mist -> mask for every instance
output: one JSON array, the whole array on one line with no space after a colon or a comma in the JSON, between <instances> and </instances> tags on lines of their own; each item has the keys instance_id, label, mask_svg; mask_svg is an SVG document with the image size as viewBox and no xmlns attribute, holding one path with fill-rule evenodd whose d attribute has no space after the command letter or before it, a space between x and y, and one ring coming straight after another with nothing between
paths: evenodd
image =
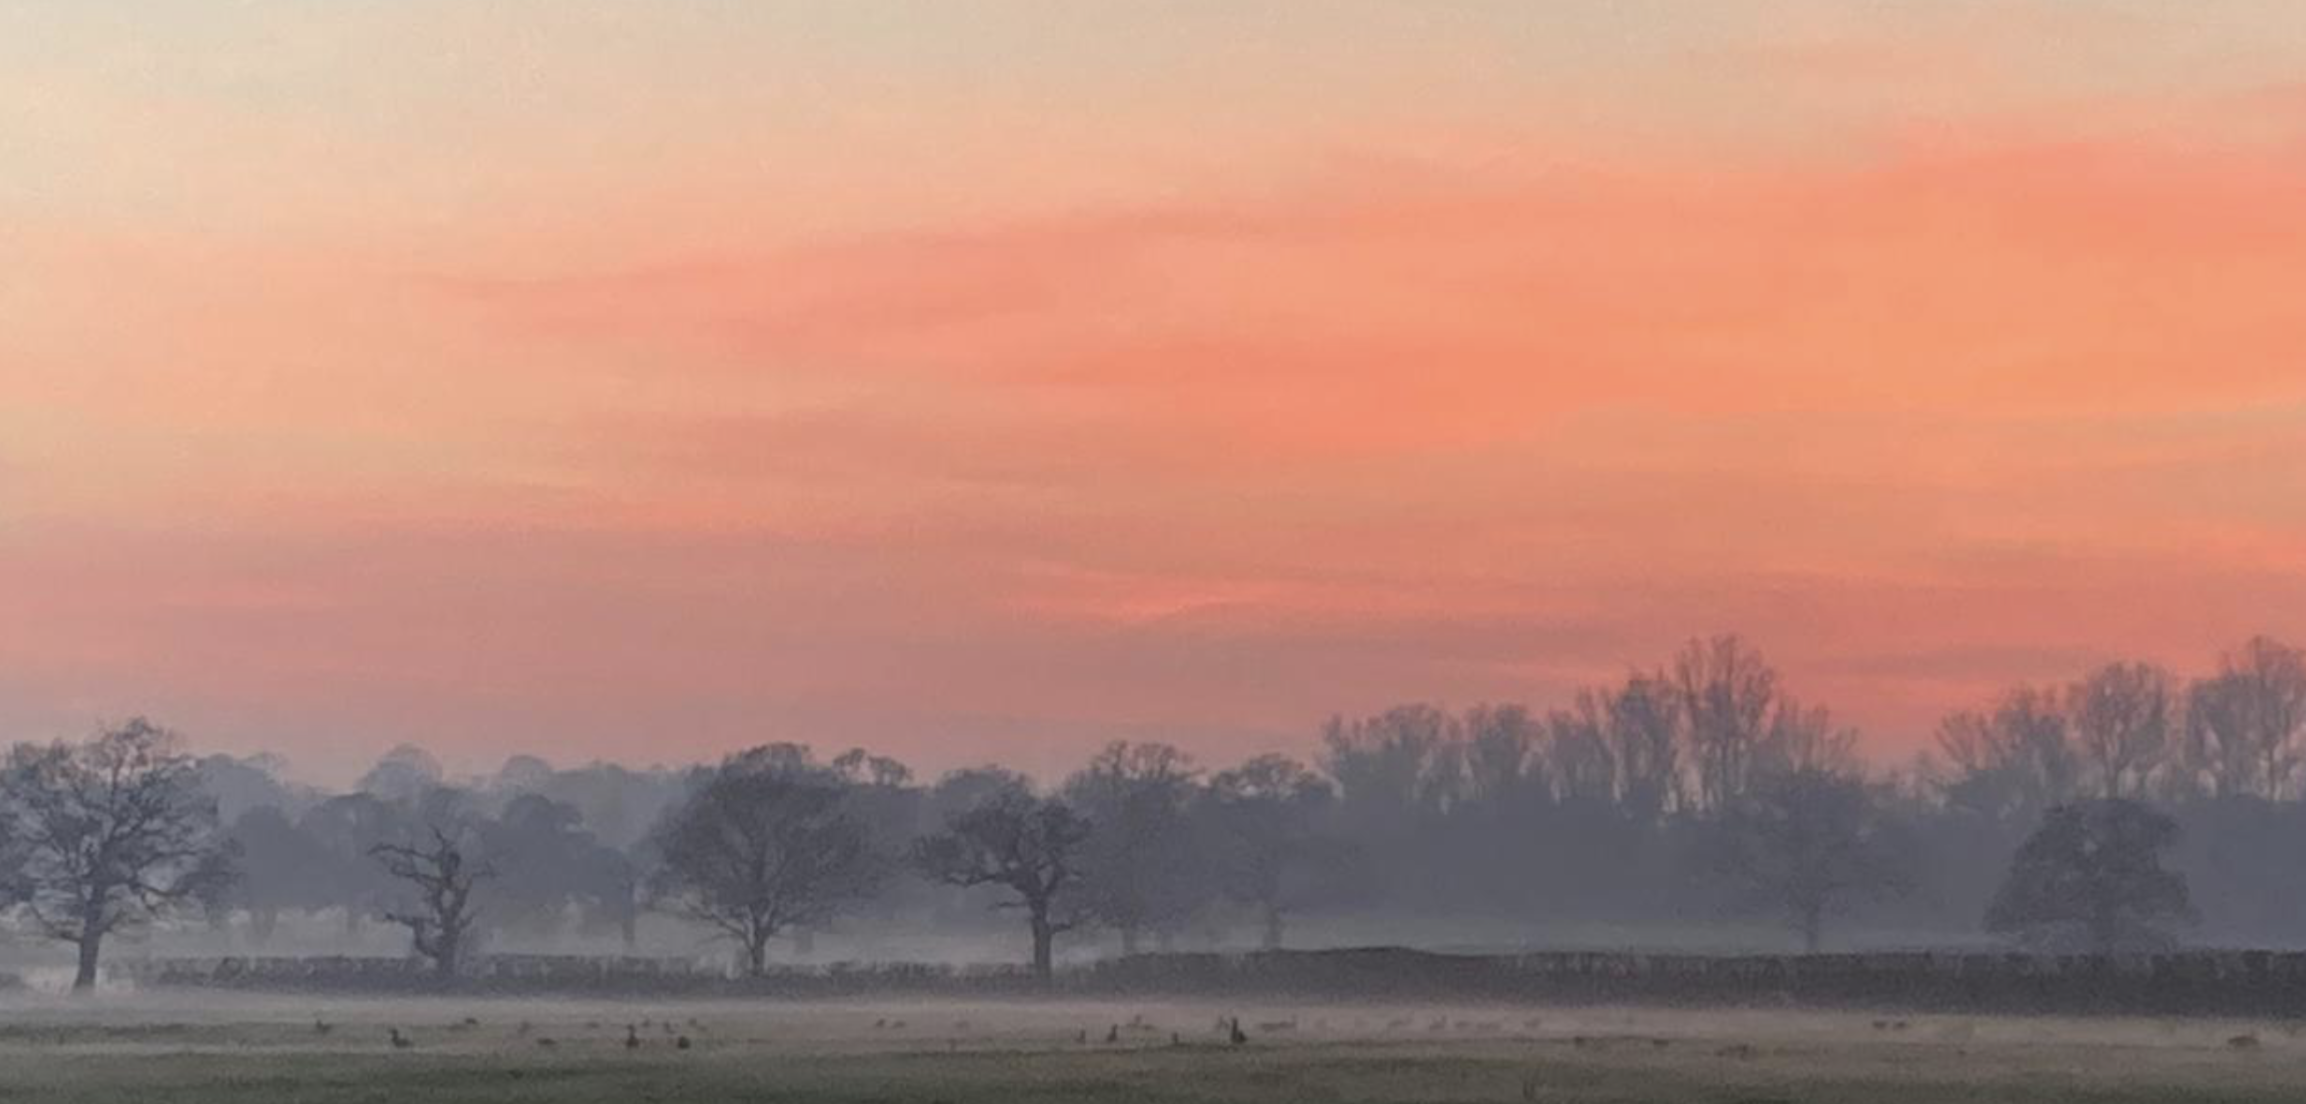
<instances>
[{"instance_id":1,"label":"mist","mask_svg":"<svg viewBox=\"0 0 2306 1104\"><path fill-rule=\"evenodd\" d=\"M2306 870L2288 859L2305 822L2306 661L2290 646L2254 639L2188 678L2142 664L2114 663L1950 711L1932 753L1901 765L1867 763L1861 735L1799 696L1753 643L1719 636L1561 702L1447 708L1415 703L1324 724L1314 754L1204 763L1162 742L1112 743L1060 778L1034 779L992 763L927 779L872 751L769 742L705 764L640 768L516 755L487 776L451 777L421 745L397 747L343 791L296 782L274 757L198 754L197 741L145 720L80 741L19 745L10 758L7 940L0 965L42 987L59 986L92 929L98 987L129 962L235 957L405 959L450 978L524 955L651 959L729 978L883 962L1053 971L1135 955L1386 946L1476 955L1563 951L1757 953L2012 949L2109 952L2306 947ZM74 756L146 770L182 821L131 886L97 887L40 848L49 786L70 789ZM2151 900L2119 901L2095 923L2086 903L2026 897L2026 848L2112 816L2133 817L2153 839L2139 860L2167 882ZM100 931L56 919L96 902Z\"/></svg>"}]
</instances>

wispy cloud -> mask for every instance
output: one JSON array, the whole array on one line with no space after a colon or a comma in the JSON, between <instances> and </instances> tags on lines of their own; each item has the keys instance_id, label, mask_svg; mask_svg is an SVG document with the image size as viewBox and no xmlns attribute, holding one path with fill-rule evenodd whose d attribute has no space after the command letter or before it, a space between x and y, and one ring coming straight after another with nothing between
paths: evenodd
<instances>
[{"instance_id":1,"label":"wispy cloud","mask_svg":"<svg viewBox=\"0 0 2306 1104\"><path fill-rule=\"evenodd\" d=\"M1409 21L1437 38L1351 80L1373 40L1340 22L1305 40L1208 12L1167 28L1166 50L1220 26L1241 36L1174 96L1121 100L1168 71L1025 70L1005 89L844 22L841 59L751 79L735 49L698 42L694 70L545 21L469 124L429 130L478 70L434 58L405 104L366 68L300 108L267 97L328 90L350 27L271 13L288 53L240 65L145 57L141 38L76 24L69 44L125 43L93 69L49 61L50 99L0 79L1 124L72 139L34 147L0 204L0 233L21 263L0 278L0 665L11 672L6 725L150 708L268 741L371 745L410 735L491 750L536 742L693 755L770 736L873 742L936 757L952 732L1082 744L1124 731L1234 746L1397 697L1548 698L1721 628L1758 636L1805 690L1897 746L1990 684L2128 651L2195 666L2221 645L2306 618L2306 320L2293 301L2306 250L2304 99L2244 43L2158 37L2110 16L2025 73L1963 20L2017 18L2028 33L2071 20L2044 7L1879 25L1824 4L1649 25L1636 16L1467 5ZM1036 49L1091 29L1076 18L954 47ZM1357 88L1341 117L1278 72ZM715 23L688 11L641 36L671 42ZM152 101L158 75L198 87L174 107ZM1348 6L1334 19L1409 20L1397 6ZM473 42L500 43L511 29L473 15ZM1573 57L1537 30L1612 47ZM2235 59L2214 77L2170 50ZM743 22L740 42L793 28Z\"/></svg>"}]
</instances>

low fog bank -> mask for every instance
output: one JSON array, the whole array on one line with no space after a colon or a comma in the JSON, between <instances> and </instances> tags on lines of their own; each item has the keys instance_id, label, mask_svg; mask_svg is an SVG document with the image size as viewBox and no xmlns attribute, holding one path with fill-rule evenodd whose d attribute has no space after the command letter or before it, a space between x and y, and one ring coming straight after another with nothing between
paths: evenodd
<instances>
[{"instance_id":1,"label":"low fog bank","mask_svg":"<svg viewBox=\"0 0 2306 1104\"><path fill-rule=\"evenodd\" d=\"M1273 755L1207 765L1159 742L1114 744L1052 783L990 765L920 780L902 763L858 749L827 756L801 743L769 743L696 767L561 766L524 754L486 777L450 778L423 748L396 748L344 793L297 784L276 759L198 755L179 735L143 719L73 742L16 745L0 775L0 968L39 986L101 984L106 963L186 956L408 956L449 980L482 955L550 954L679 960L734 974L845 962L1025 965L1038 972L1141 952L1396 946L1478 953L1560 950L1748 952L2009 948L2109 952L2221 946L2306 947L2306 865L2294 861L2294 841L2306 837L2306 659L2278 642L2254 640L2191 681L2143 664L2110 664L2059 687L2022 687L1946 719L1935 755L1888 772L1860 760L1858 735L1792 693L1753 646L1722 636L1544 712L1506 703L1452 711L1420 703L1327 724L1314 762Z\"/></svg>"}]
</instances>

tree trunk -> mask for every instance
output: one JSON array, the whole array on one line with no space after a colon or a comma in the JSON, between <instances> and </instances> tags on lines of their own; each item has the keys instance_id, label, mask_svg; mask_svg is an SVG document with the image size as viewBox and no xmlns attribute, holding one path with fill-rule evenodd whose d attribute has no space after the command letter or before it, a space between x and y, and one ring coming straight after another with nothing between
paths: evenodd
<instances>
[{"instance_id":1,"label":"tree trunk","mask_svg":"<svg viewBox=\"0 0 2306 1104\"><path fill-rule=\"evenodd\" d=\"M757 930L746 939L746 968L749 977L758 978L765 974L767 945L770 937L769 933Z\"/></svg>"},{"instance_id":2,"label":"tree trunk","mask_svg":"<svg viewBox=\"0 0 2306 1104\"><path fill-rule=\"evenodd\" d=\"M74 993L85 993L93 990L97 982L101 935L97 929L91 928L85 930L78 943L78 963L73 988Z\"/></svg>"},{"instance_id":3,"label":"tree trunk","mask_svg":"<svg viewBox=\"0 0 2306 1104\"><path fill-rule=\"evenodd\" d=\"M1033 944L1033 971L1036 977L1045 982L1053 976L1053 942L1055 930L1044 914L1038 912L1030 919Z\"/></svg>"},{"instance_id":4,"label":"tree trunk","mask_svg":"<svg viewBox=\"0 0 2306 1104\"><path fill-rule=\"evenodd\" d=\"M1268 951L1277 951L1282 948L1283 938L1283 918L1281 909L1269 901L1263 908L1263 923L1262 949Z\"/></svg>"},{"instance_id":5,"label":"tree trunk","mask_svg":"<svg viewBox=\"0 0 2306 1104\"><path fill-rule=\"evenodd\" d=\"M444 980L452 979L457 975L461 946L461 937L445 927L437 938L435 965L437 975Z\"/></svg>"}]
</instances>

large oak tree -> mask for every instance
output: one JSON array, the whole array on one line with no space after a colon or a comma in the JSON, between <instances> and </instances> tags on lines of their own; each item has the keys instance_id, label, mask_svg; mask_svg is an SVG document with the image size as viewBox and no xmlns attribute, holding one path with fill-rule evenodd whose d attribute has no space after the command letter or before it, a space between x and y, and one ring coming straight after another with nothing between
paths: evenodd
<instances>
[{"instance_id":1,"label":"large oak tree","mask_svg":"<svg viewBox=\"0 0 2306 1104\"><path fill-rule=\"evenodd\" d=\"M1052 974L1054 936L1081 923L1074 899L1081 876L1079 852L1091 834L1091 824L1063 800L1038 797L1020 785L998 788L972 807L949 818L943 831L917 842L914 854L915 865L931 880L960 887L995 886L1007 889L1014 897L1002 904L1026 911L1032 941L1033 972L1045 980Z\"/></svg>"},{"instance_id":2,"label":"large oak tree","mask_svg":"<svg viewBox=\"0 0 2306 1104\"><path fill-rule=\"evenodd\" d=\"M869 827L849 808L848 793L835 775L794 756L757 749L724 761L692 796L672 812L657 833L662 897L687 915L720 931L742 948L748 974L764 973L768 943L786 930L818 928L879 887L888 863L871 848Z\"/></svg>"},{"instance_id":3,"label":"large oak tree","mask_svg":"<svg viewBox=\"0 0 2306 1104\"><path fill-rule=\"evenodd\" d=\"M40 933L78 946L74 990L87 991L96 985L102 943L109 934L216 896L230 881L230 850L219 834L215 804L199 786L196 766L174 733L140 718L79 743L21 744L12 749L0 778L0 808L9 819L19 852L18 894Z\"/></svg>"}]
</instances>

